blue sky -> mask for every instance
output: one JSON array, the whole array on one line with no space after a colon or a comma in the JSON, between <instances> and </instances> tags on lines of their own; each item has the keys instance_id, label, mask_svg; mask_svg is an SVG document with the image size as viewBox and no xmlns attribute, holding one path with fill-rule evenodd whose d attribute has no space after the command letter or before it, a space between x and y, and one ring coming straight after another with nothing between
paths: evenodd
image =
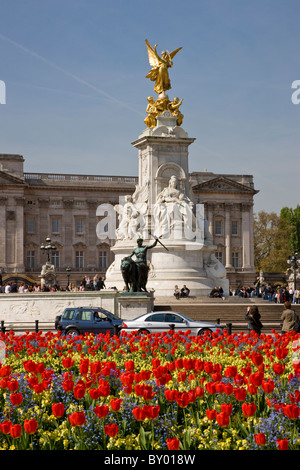
<instances>
[{"instance_id":1,"label":"blue sky","mask_svg":"<svg viewBox=\"0 0 300 470\"><path fill-rule=\"evenodd\" d=\"M0 31L0 79L6 84L6 104L0 104L0 153L16 153L25 156L25 172L46 172L113 175L138 175L138 152L131 144L145 128L147 96L154 95L153 83L144 77L150 69L145 43L146 37L152 45L158 43L158 51L183 48L176 56L170 74L172 88L168 93L171 100L176 96L184 99L181 110L184 115L183 129L196 140L189 148L189 171L207 171L229 174L253 174L255 187L261 191L255 198L254 212L262 210L279 212L283 206L294 207L300 203L299 127L300 106L292 103L292 82L300 79L300 65L299 28L300 0L180 0L109 0L1 0Z\"/></svg>"}]
</instances>

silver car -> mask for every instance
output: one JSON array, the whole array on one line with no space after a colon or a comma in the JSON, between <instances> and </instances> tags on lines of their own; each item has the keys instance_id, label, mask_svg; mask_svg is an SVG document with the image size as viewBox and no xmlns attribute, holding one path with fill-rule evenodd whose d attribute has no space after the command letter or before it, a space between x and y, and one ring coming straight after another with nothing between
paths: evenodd
<instances>
[{"instance_id":1,"label":"silver car","mask_svg":"<svg viewBox=\"0 0 300 470\"><path fill-rule=\"evenodd\" d=\"M180 313L168 311L158 311L156 312L150 312L131 320L124 320L121 328L128 332L137 331L140 333L154 333L172 330L185 332L190 329L192 335L203 335L206 331L211 332L215 332L219 329L222 334L223 328L220 324L193 320Z\"/></svg>"}]
</instances>

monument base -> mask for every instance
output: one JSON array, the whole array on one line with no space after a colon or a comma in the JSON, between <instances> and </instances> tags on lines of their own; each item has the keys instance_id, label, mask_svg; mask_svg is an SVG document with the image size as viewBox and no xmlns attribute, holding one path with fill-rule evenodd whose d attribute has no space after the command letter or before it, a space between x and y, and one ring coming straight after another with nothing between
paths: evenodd
<instances>
[{"instance_id":1,"label":"monument base","mask_svg":"<svg viewBox=\"0 0 300 470\"><path fill-rule=\"evenodd\" d=\"M155 291L155 297L170 295L174 292L175 284L180 290L185 284L190 290L190 294L194 296L208 296L212 289L217 286L222 286L225 296L229 296L229 281L224 275L223 266L216 260L216 267L212 267L210 263L211 257L215 251L215 246L206 245L194 242L170 240L163 240L168 251L158 243L154 249L148 251L148 258L149 272L147 286L147 291ZM120 290L124 289L124 281L120 269L122 259L128 256L136 246L135 240L117 241L112 250L115 255L115 260L108 269L106 275L105 285L110 288L114 287ZM153 243L153 240L144 240L144 245L149 245Z\"/></svg>"},{"instance_id":2,"label":"monument base","mask_svg":"<svg viewBox=\"0 0 300 470\"><path fill-rule=\"evenodd\" d=\"M154 292L152 291L147 293L145 292L124 292L120 294L117 298L118 306L118 310L120 318L126 320L130 320L147 313L153 311L154 307Z\"/></svg>"}]
</instances>

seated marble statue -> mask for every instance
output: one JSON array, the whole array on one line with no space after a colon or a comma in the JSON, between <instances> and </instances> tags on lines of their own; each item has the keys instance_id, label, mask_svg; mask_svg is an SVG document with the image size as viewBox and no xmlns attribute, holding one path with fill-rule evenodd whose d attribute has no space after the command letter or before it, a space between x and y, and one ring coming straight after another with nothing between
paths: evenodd
<instances>
[{"instance_id":1,"label":"seated marble statue","mask_svg":"<svg viewBox=\"0 0 300 470\"><path fill-rule=\"evenodd\" d=\"M155 221L155 235L164 238L169 238L173 230L177 227L183 227L183 222L185 231L192 228L193 220L193 203L182 191L177 188L177 180L176 176L172 176L169 181L169 185L162 190L158 195L154 207L153 213Z\"/></svg>"}]
</instances>

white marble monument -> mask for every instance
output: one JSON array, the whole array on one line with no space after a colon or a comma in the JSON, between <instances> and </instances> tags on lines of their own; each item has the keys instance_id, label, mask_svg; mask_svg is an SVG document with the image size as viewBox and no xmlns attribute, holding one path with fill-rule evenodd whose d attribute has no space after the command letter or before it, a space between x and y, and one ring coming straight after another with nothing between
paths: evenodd
<instances>
[{"instance_id":1,"label":"white marble monument","mask_svg":"<svg viewBox=\"0 0 300 470\"><path fill-rule=\"evenodd\" d=\"M143 239L143 246L149 247L147 254L147 263L149 268L147 286L148 291L155 290L155 297L173 294L175 284L180 288L185 284L190 290L190 295L196 296L203 295L207 296L215 286L221 286L226 296L230 290L224 266L215 257L216 248L212 243L205 218L203 204L195 204L190 186L188 164L188 148L194 141L181 126L183 116L179 111L180 102L177 97L171 102L165 93L161 93L156 101L151 97L148 98L149 104L147 108L148 116L145 120L147 127L132 145L138 149L139 167L139 180L134 194L127 196L124 202L115 207L120 221L115 232L116 242L112 249L116 258L106 273L106 286L122 290L125 284L121 272L121 264L123 259L130 256L134 259L133 251L139 239ZM156 237L159 241L152 247ZM97 233L100 239L101 233Z\"/></svg>"}]
</instances>

